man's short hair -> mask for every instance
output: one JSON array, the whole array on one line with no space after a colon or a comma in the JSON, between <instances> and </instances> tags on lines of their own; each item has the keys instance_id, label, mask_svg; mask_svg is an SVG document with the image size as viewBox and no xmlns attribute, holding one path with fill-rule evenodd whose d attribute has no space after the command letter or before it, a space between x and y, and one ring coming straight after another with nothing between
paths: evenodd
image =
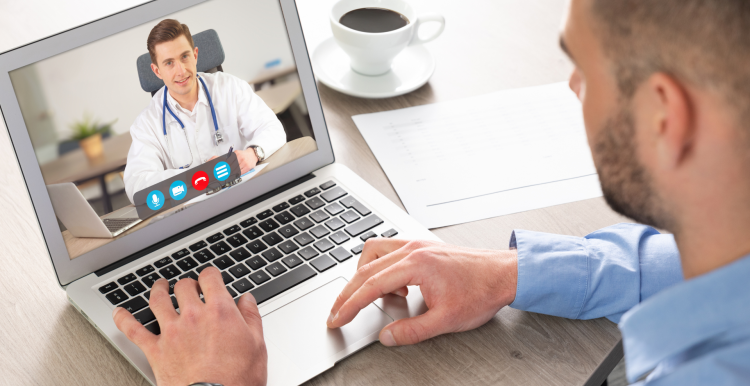
<instances>
[{"instance_id":1,"label":"man's short hair","mask_svg":"<svg viewBox=\"0 0 750 386\"><path fill-rule=\"evenodd\" d=\"M155 46L161 43L173 41L174 40L181 36L185 36L191 47L194 47L192 36L187 25L183 24L176 20L172 19L165 19L158 23L151 31L147 39L147 47L152 63L158 65L156 61Z\"/></svg>"}]
</instances>

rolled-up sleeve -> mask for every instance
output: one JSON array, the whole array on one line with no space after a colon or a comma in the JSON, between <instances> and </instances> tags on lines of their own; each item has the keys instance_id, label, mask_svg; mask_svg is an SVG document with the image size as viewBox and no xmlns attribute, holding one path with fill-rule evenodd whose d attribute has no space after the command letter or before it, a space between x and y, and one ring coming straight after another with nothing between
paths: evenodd
<instances>
[{"instance_id":1,"label":"rolled-up sleeve","mask_svg":"<svg viewBox=\"0 0 750 386\"><path fill-rule=\"evenodd\" d=\"M651 227L633 224L618 224L595 232L583 237L566 236L520 230L513 231L510 245L518 250L518 281L516 298L510 306L517 309L575 319L589 319L605 317L617 323L622 314L645 299L665 288L683 280L678 251L672 235L661 234Z\"/></svg>"}]
</instances>

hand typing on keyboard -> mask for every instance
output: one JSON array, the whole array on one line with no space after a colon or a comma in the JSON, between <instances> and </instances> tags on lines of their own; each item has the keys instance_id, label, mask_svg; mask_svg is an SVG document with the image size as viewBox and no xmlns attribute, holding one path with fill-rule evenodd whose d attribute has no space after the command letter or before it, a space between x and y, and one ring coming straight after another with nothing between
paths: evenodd
<instances>
[{"instance_id":1,"label":"hand typing on keyboard","mask_svg":"<svg viewBox=\"0 0 750 386\"><path fill-rule=\"evenodd\" d=\"M335 301L327 324L329 328L338 328L352 321L359 311L385 294L392 293L403 297L409 293L406 286L413 285L419 286L429 310L422 315L393 322L382 329L379 336L381 343L387 346L414 344L441 334L464 331L479 327L488 321L503 307L513 302L516 293L517 277L517 251L484 250L461 247L430 241L412 241L384 238L368 239L358 263L358 270Z\"/></svg>"},{"instance_id":2,"label":"hand typing on keyboard","mask_svg":"<svg viewBox=\"0 0 750 386\"><path fill-rule=\"evenodd\" d=\"M265 385L267 376L267 356L262 329L261 320L255 300L250 294L242 295L237 306L228 292L218 269L212 267L202 270L197 281L188 278L180 280L173 289L181 311L178 315L170 298L167 279L160 279L153 285L150 296L150 307L159 324L161 335L155 335L134 318L132 314L120 306L114 310L113 317L118 329L144 352L154 372L158 385L188 385L195 382L208 382L229 385ZM199 293L204 295L205 304L200 300Z\"/></svg>"}]
</instances>

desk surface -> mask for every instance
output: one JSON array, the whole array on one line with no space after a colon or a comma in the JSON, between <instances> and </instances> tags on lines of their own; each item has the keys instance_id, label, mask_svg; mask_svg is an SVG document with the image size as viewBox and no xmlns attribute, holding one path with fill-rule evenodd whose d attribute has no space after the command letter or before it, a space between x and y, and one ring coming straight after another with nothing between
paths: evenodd
<instances>
[{"instance_id":1,"label":"desk surface","mask_svg":"<svg viewBox=\"0 0 750 386\"><path fill-rule=\"evenodd\" d=\"M436 11L446 15L447 25L443 36L427 46L439 63L429 84L406 96L376 101L347 97L318 84L337 161L351 168L397 205L401 202L350 118L354 114L373 112L460 98L504 89L564 81L572 68L557 47L557 34L566 0L470 0L459 2L448 0L411 0L418 12ZM4 221L0 222L3 252L0 256L0 342L0 368L4 381L18 384L147 385L133 367L66 301L64 292L57 286L30 201L25 193L25 187L5 131L0 129L0 207L4 208ZM621 338L615 325L607 320L574 321L504 308L484 326L472 331L442 336L414 346L391 349L375 343L312 380L312 385L440 384L583 385ZM473 247L507 249L509 234L516 228L581 236L602 227L623 221L599 198L434 230L443 241ZM322 23L317 32L311 31L307 39L321 41L326 28L327 0L297 0L306 33Z\"/></svg>"}]
</instances>

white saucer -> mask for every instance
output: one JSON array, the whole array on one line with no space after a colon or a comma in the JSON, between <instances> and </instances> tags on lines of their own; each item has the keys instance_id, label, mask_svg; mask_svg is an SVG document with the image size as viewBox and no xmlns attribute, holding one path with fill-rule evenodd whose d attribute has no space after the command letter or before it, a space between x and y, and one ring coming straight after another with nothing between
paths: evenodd
<instances>
[{"instance_id":1,"label":"white saucer","mask_svg":"<svg viewBox=\"0 0 750 386\"><path fill-rule=\"evenodd\" d=\"M432 75L435 69L435 59L423 45L409 46L394 59L391 70L383 75L375 76L368 76L357 73L351 69L349 58L331 37L318 46L312 56L313 69L317 78L328 87L348 95L365 98L387 98L405 94L415 90L425 84Z\"/></svg>"}]
</instances>

